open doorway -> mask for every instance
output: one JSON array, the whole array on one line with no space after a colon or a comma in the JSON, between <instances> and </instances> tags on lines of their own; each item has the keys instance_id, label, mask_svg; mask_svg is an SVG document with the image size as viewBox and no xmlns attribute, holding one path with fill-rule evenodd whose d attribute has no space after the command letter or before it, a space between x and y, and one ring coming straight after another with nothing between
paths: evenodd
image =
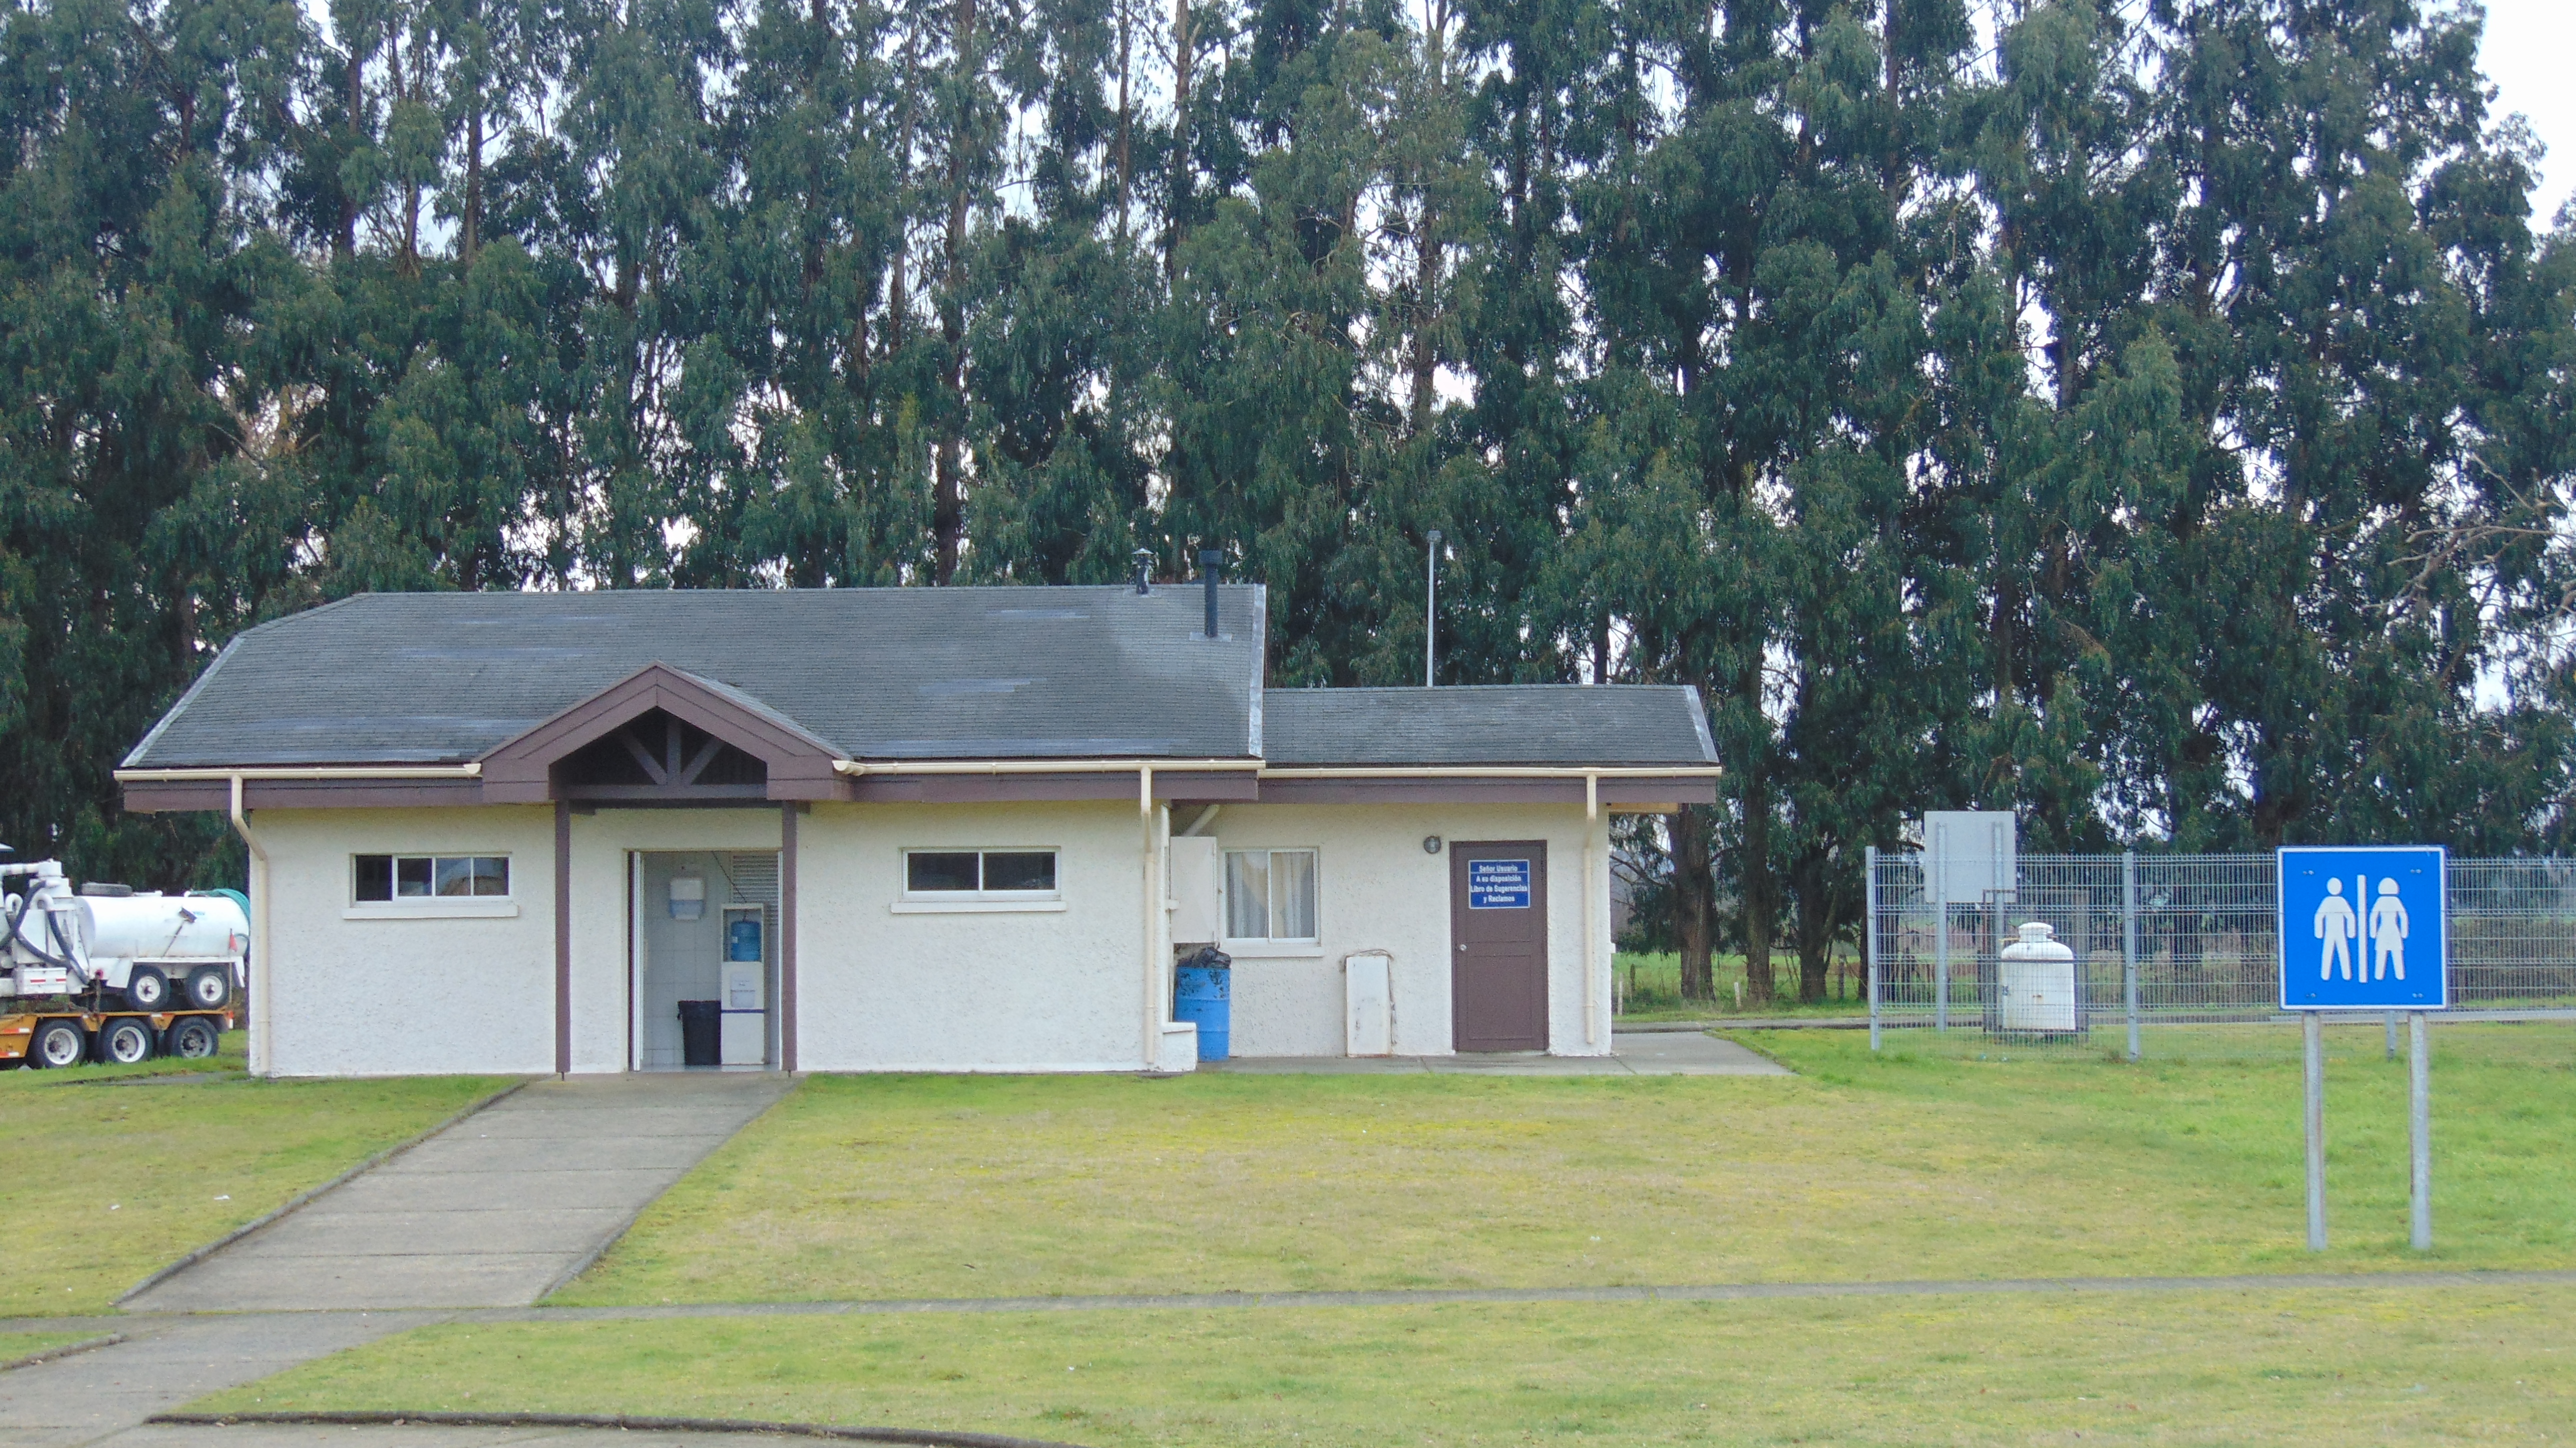
<instances>
[{"instance_id":1,"label":"open doorway","mask_svg":"<svg viewBox=\"0 0 2576 1448\"><path fill-rule=\"evenodd\" d=\"M638 852L630 852L632 1047L631 1066L634 1070L675 1070L691 1067L774 1068L780 1059L777 1017L779 859L777 851ZM695 1052L685 1021L693 1014L703 1021Z\"/></svg>"}]
</instances>

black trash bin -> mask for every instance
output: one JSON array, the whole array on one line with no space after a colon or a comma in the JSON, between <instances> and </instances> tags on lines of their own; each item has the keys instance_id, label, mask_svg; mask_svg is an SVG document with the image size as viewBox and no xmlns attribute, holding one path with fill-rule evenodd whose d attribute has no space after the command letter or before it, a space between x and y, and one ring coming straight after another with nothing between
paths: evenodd
<instances>
[{"instance_id":1,"label":"black trash bin","mask_svg":"<svg viewBox=\"0 0 2576 1448\"><path fill-rule=\"evenodd\" d=\"M721 1002L714 1000L681 1000L678 1004L682 1032L684 1065L692 1067L720 1065L720 1020Z\"/></svg>"}]
</instances>

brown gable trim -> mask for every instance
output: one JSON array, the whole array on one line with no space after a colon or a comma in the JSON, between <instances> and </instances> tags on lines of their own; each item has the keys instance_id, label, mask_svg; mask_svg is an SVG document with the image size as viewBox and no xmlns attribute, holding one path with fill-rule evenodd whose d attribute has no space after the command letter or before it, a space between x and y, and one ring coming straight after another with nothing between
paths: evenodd
<instances>
[{"instance_id":1,"label":"brown gable trim","mask_svg":"<svg viewBox=\"0 0 2576 1448\"><path fill-rule=\"evenodd\" d=\"M837 752L831 745L783 720L749 708L692 675L656 662L486 753L480 760L486 802L542 802L552 798L552 768L558 761L657 708L762 761L767 771L766 798L777 800L838 798Z\"/></svg>"}]
</instances>

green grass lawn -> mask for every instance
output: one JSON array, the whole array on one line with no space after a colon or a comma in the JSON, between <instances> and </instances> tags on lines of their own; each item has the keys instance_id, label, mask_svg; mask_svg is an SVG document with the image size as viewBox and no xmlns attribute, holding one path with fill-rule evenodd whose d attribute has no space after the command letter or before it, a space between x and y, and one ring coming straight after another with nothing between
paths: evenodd
<instances>
[{"instance_id":1,"label":"green grass lawn","mask_svg":"<svg viewBox=\"0 0 2576 1448\"><path fill-rule=\"evenodd\" d=\"M31 1355L103 1336L97 1332L41 1333L37 1332L0 1332L0 1364L13 1363Z\"/></svg>"},{"instance_id":2,"label":"green grass lawn","mask_svg":"<svg viewBox=\"0 0 2576 1448\"><path fill-rule=\"evenodd\" d=\"M11 1221L29 1235L0 1278L0 1316L98 1312L152 1271L383 1149L420 1132L504 1084L486 1077L270 1082L241 1075L237 1032L214 1061L161 1061L135 1067L0 1071L0 1151L12 1164L6 1194ZM209 1076L213 1079L117 1082L135 1077Z\"/></svg>"},{"instance_id":3,"label":"green grass lawn","mask_svg":"<svg viewBox=\"0 0 2576 1448\"><path fill-rule=\"evenodd\" d=\"M612 1412L837 1422L1001 1433L1108 1448L1514 1443L1840 1443L2434 1444L2563 1438L2576 1424L2576 1289L2476 1287L2427 1291L2288 1291L1607 1305L1452 1305L1427 1308L796 1317L445 1326L391 1338L192 1405L201 1410L349 1409Z\"/></svg>"},{"instance_id":4,"label":"green grass lawn","mask_svg":"<svg viewBox=\"0 0 2576 1448\"><path fill-rule=\"evenodd\" d=\"M1768 1009L1737 1005L1738 989L1747 978L1742 953L1712 956L1713 1000L1685 1001L1680 992L1680 963L1678 953L1618 951L1613 963L1620 1003L1617 1019L1621 1024L1752 1015L1807 1016L1846 1016L1866 1011L1865 965L1855 951L1839 946L1828 977L1826 1000L1810 1004L1797 1001L1798 969L1795 953L1774 953L1774 979L1779 993Z\"/></svg>"},{"instance_id":5,"label":"green grass lawn","mask_svg":"<svg viewBox=\"0 0 2576 1448\"><path fill-rule=\"evenodd\" d=\"M2376 1026L2329 1032L2333 1252L2304 1251L2296 1028L2161 1028L2142 1067L2105 1051L2006 1048L1967 1033L1902 1032L1874 1059L1861 1032L1766 1033L1745 1038L1803 1073L1791 1078L1480 1078L1452 1076L816 1077L693 1172L558 1301L600 1304L1247 1290L1975 1278L2397 1268L2426 1261L2405 1249L2404 1064L2382 1062ZM2437 1264L2576 1267L2576 1032L2562 1026L2446 1026L2435 1033Z\"/></svg>"}]
</instances>

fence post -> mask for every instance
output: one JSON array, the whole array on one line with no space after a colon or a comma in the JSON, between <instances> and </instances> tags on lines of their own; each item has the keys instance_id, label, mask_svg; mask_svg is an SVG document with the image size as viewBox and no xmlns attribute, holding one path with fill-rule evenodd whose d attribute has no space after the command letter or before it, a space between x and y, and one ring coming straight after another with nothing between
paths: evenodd
<instances>
[{"instance_id":1,"label":"fence post","mask_svg":"<svg viewBox=\"0 0 2576 1448\"><path fill-rule=\"evenodd\" d=\"M2139 977L2136 940L2136 856L2134 850L2123 852L2122 891L2124 990L2127 1036L2127 1058L2133 1064L2141 1059L2139 1004Z\"/></svg>"},{"instance_id":2,"label":"fence post","mask_svg":"<svg viewBox=\"0 0 2576 1448\"><path fill-rule=\"evenodd\" d=\"M1948 973L1950 920L1947 901L1941 890L1935 890L1933 903L1935 914L1935 1032L1946 1032L1948 1023L1949 981ZM1940 873L1936 863L1934 872Z\"/></svg>"},{"instance_id":3,"label":"fence post","mask_svg":"<svg viewBox=\"0 0 2576 1448\"><path fill-rule=\"evenodd\" d=\"M2385 1059L2393 1063L2397 1059L2398 1039L2397 1012L2392 1011L2385 1013Z\"/></svg>"},{"instance_id":4,"label":"fence post","mask_svg":"<svg viewBox=\"0 0 2576 1448\"><path fill-rule=\"evenodd\" d=\"M1874 1053L1880 1049L1880 978L1877 936L1879 914L1877 869L1879 850L1873 845L1865 848L1865 909L1864 946L1870 1049Z\"/></svg>"}]
</instances>

